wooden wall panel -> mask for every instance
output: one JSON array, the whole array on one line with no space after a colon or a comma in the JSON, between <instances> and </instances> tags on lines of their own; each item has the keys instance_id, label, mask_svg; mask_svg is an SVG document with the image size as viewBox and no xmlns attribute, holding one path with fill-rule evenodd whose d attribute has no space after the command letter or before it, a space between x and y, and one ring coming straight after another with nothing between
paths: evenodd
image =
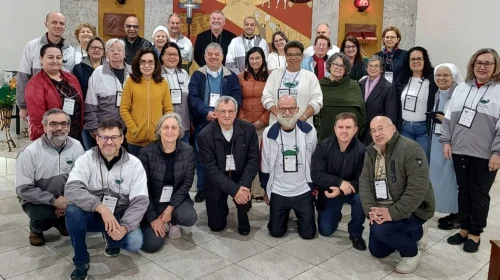
<instances>
[{"instance_id":1,"label":"wooden wall panel","mask_svg":"<svg viewBox=\"0 0 500 280\"><path fill-rule=\"evenodd\" d=\"M99 24L98 28L99 32L99 36L105 41L111 38L110 36L104 35L103 19L105 13L126 14L135 14L139 21L140 26L139 31L139 36L144 37L144 26L145 0L129 0L123 5L118 4L115 0L98 0L98 14Z\"/></svg>"}]
</instances>

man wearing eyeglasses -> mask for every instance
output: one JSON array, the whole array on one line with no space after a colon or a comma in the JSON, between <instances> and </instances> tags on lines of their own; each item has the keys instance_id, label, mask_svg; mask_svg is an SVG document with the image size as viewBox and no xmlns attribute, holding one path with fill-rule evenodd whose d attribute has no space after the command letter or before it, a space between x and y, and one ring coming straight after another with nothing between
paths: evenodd
<instances>
[{"instance_id":1,"label":"man wearing eyeglasses","mask_svg":"<svg viewBox=\"0 0 500 280\"><path fill-rule=\"evenodd\" d=\"M396 271L400 273L410 273L415 270L422 257L422 252L419 251L418 243L424 234L422 225L434 215L435 207L434 194L429 177L429 170L426 156L421 146L416 142L399 134L391 120L387 117L379 116L373 119L370 124L370 133L374 142L367 147L363 168L359 182L359 193L364 212L370 220L370 230L369 249L371 254L377 258L384 258L397 251L401 254L401 260L396 266Z\"/></svg>"},{"instance_id":2,"label":"man wearing eyeglasses","mask_svg":"<svg viewBox=\"0 0 500 280\"><path fill-rule=\"evenodd\" d=\"M301 67L303 69L313 72L319 80L329 76L329 69L327 69L326 62L328 59L327 51L330 49L331 43L329 38L323 35L320 35L315 38L314 49L314 53L310 56L304 55L304 59L302 60Z\"/></svg>"},{"instance_id":3,"label":"man wearing eyeglasses","mask_svg":"<svg viewBox=\"0 0 500 280\"><path fill-rule=\"evenodd\" d=\"M261 183L266 192L265 200L270 206L270 217L268 225L269 234L274 237L282 237L287 231L287 227L290 211L293 209L297 218L298 232L303 239L313 239L316 234L316 227L314 206L312 190L311 168L311 158L317 143L316 129L306 122L298 119L297 113L299 109L295 97L286 95L279 98L277 106L278 114L277 113L278 122L264 130L262 138L261 155Z\"/></svg>"},{"instance_id":4,"label":"man wearing eyeglasses","mask_svg":"<svg viewBox=\"0 0 500 280\"><path fill-rule=\"evenodd\" d=\"M330 236L335 232L342 217L342 208L345 203L351 205L351 220L348 225L349 238L355 249L363 251L367 248L362 235L364 229L363 225L365 218L359 196L359 179L363 166L365 151L365 147L359 139L354 138L358 130L355 113L346 112L338 114L335 118L334 130L335 134L323 140L316 148L312 156L311 171L311 177L314 183L319 189L316 204L318 215L318 225L319 233L324 236Z\"/></svg>"},{"instance_id":5,"label":"man wearing eyeglasses","mask_svg":"<svg viewBox=\"0 0 500 280\"><path fill-rule=\"evenodd\" d=\"M153 48L152 44L147 40L143 38L138 35L140 24L139 26L139 21L135 16L131 16L126 19L124 26L124 28L126 35L123 40L125 43L125 63L131 65L132 61L137 51L141 48Z\"/></svg>"},{"instance_id":6,"label":"man wearing eyeglasses","mask_svg":"<svg viewBox=\"0 0 500 280\"><path fill-rule=\"evenodd\" d=\"M326 23L320 23L316 28L316 36L320 36L321 35L330 38L331 34L329 25ZM327 55L330 56L336 53L340 52L340 49L336 46L332 44L328 47ZM307 47L304 52L304 56L313 56L315 51L314 46L314 45Z\"/></svg>"},{"instance_id":7,"label":"man wearing eyeglasses","mask_svg":"<svg viewBox=\"0 0 500 280\"><path fill-rule=\"evenodd\" d=\"M19 153L16 162L16 191L23 209L30 219L30 228L29 243L34 246L42 246L46 243L43 232L55 227L63 236L68 236L64 218L68 201L64 193L64 186L70 172L74 165L75 160L84 153L80 142L68 136L70 128L70 116L62 110L54 108L44 113L42 122L45 134L29 145Z\"/></svg>"},{"instance_id":8,"label":"man wearing eyeglasses","mask_svg":"<svg viewBox=\"0 0 500 280\"><path fill-rule=\"evenodd\" d=\"M97 141L98 147L94 147L76 160L75 166L69 175L65 188L65 194L69 203L66 212L66 222L74 250L73 262L75 267L69 279L76 280L82 280L87 279L90 257L87 250L86 239L87 232L102 232L106 242L104 254L107 257L115 257L119 255L121 248L131 252L138 252L143 243L143 236L139 225L149 205L146 173L140 160L129 153L121 146L124 138L122 124L114 119L100 121L97 131Z\"/></svg>"},{"instance_id":9,"label":"man wearing eyeglasses","mask_svg":"<svg viewBox=\"0 0 500 280\"><path fill-rule=\"evenodd\" d=\"M206 198L206 207L208 219L208 225L211 230L217 232L224 230L227 224L227 218L229 211L227 203L228 194L232 197L237 209L238 225L238 232L242 235L248 235L250 231L248 212L251 207L251 193L250 188L259 168L259 151L258 138L255 127L250 123L235 118L238 111L238 102L231 96L222 96L216 101L215 110L216 120L205 127L198 136L199 158L204 170L203 188Z\"/></svg>"}]
</instances>

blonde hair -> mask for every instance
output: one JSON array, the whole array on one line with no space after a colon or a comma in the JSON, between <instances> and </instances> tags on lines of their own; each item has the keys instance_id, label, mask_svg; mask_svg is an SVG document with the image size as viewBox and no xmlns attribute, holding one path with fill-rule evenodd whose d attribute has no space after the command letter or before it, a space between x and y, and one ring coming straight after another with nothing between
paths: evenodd
<instances>
[{"instance_id":1,"label":"blonde hair","mask_svg":"<svg viewBox=\"0 0 500 280\"><path fill-rule=\"evenodd\" d=\"M499 55L494 49L488 48L485 48L478 50L471 58L468 63L467 68L467 74L465 80L467 82L473 82L475 79L474 69L474 65L478 57L483 54L490 54L493 56L494 60L494 67L492 75L490 81L494 82L495 83L500 83L500 69L499 65L500 63L500 59Z\"/></svg>"},{"instance_id":2,"label":"blonde hair","mask_svg":"<svg viewBox=\"0 0 500 280\"><path fill-rule=\"evenodd\" d=\"M76 28L74 32L74 35L78 42L80 43L79 38L79 36L78 36L82 28L89 28L93 35L92 37L96 37L97 36L97 32L95 26L92 25L88 23L80 23Z\"/></svg>"}]
</instances>

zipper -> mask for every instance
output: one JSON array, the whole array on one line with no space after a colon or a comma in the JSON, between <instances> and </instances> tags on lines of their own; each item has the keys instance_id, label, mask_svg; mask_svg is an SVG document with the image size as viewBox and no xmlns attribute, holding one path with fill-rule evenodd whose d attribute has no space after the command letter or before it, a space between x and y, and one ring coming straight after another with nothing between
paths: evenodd
<instances>
[{"instance_id":1,"label":"zipper","mask_svg":"<svg viewBox=\"0 0 500 280\"><path fill-rule=\"evenodd\" d=\"M147 94L147 110L148 114L147 121L147 128L146 143L149 143L150 127L150 110L151 108L150 103L151 85L151 81L148 81ZM151 121L152 123L152 120Z\"/></svg>"}]
</instances>

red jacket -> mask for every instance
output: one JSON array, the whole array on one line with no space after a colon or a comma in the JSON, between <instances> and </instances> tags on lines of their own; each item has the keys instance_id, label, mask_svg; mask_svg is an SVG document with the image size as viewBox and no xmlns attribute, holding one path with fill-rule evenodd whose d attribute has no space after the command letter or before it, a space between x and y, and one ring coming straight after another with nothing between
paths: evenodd
<instances>
[{"instance_id":1,"label":"red jacket","mask_svg":"<svg viewBox=\"0 0 500 280\"><path fill-rule=\"evenodd\" d=\"M29 138L34 141L39 138L45 133L42 122L43 116L46 111L53 108L57 108L62 109L62 102L56 88L46 73L42 70L30 79L25 90L25 97L29 120ZM78 92L82 104L84 104L82 90L76 77L72 74L68 72L60 71L62 80L63 79ZM81 121L82 127L79 129L83 129L83 123L84 111L82 107L81 114Z\"/></svg>"}]
</instances>

